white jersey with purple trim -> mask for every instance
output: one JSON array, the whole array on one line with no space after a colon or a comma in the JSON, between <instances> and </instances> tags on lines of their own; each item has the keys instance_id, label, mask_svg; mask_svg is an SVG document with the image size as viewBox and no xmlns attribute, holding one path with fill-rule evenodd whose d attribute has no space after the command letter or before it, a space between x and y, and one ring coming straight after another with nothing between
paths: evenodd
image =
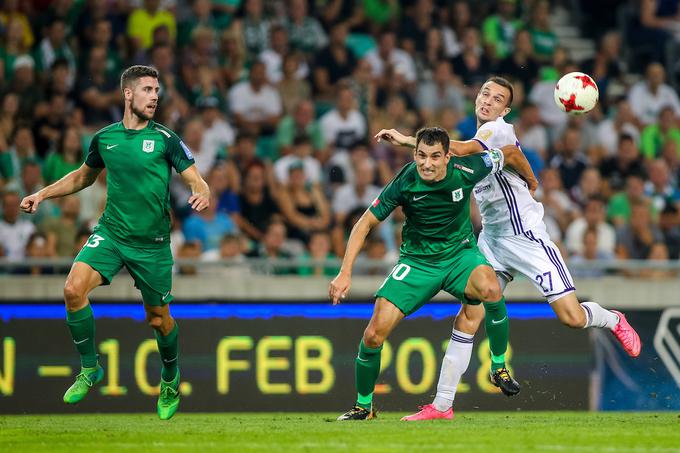
<instances>
[{"instance_id":1,"label":"white jersey with purple trim","mask_svg":"<svg viewBox=\"0 0 680 453\"><path fill-rule=\"evenodd\" d=\"M542 223L544 212L542 204L536 201L529 192L527 183L512 169L506 167L500 173L492 174L478 183L475 187L473 193L481 214L483 229L488 235L499 236L512 236L521 234ZM509 145L520 145L515 134L513 126L505 122L500 116L496 121L488 122L482 125L478 130L474 139L483 145L485 149L498 148Z\"/></svg>"}]
</instances>

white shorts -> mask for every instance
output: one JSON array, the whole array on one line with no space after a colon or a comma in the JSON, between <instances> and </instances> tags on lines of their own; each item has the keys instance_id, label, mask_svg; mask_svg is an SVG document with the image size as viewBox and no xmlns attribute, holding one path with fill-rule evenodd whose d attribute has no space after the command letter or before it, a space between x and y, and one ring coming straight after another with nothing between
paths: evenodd
<instances>
[{"instance_id":1,"label":"white shorts","mask_svg":"<svg viewBox=\"0 0 680 453\"><path fill-rule=\"evenodd\" d=\"M479 248L497 273L507 281L511 281L518 273L527 277L550 303L566 294L575 290L572 278L558 248L550 239L543 225L541 224L521 234L511 236L491 237L482 230L478 239Z\"/></svg>"}]
</instances>

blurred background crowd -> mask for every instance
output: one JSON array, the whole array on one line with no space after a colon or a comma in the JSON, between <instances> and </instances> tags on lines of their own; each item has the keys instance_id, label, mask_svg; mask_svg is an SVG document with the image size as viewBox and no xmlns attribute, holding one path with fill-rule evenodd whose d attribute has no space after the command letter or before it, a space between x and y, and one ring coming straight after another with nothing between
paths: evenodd
<instances>
[{"instance_id":1,"label":"blurred background crowd","mask_svg":"<svg viewBox=\"0 0 680 453\"><path fill-rule=\"evenodd\" d=\"M302 275L333 275L337 268L314 264L315 260L342 256L350 227L400 167L412 159L412 151L374 142L373 135L384 127L412 133L422 125L441 125L457 140L471 139L476 129L473 104L478 89L490 74L507 76L515 85L513 110L505 119L513 123L524 151L542 185L536 196L544 204L549 234L573 263L597 260L678 260L680 253L680 103L675 89L680 73L680 0L589 1L501 0L452 1L423 0L1 0L0 17L0 256L19 263L26 257L73 257L86 241L106 203L106 172L89 188L73 196L43 203L35 216L19 213L19 200L82 165L93 133L122 116L119 73L131 64L151 64L160 71L161 97L155 120L176 131L193 152L197 166L213 191L210 209L193 214L186 202L189 194L176 176L171 186L173 223L172 245L175 258L242 261L249 257L295 259L303 265L277 271ZM600 88L600 104L589 116L568 117L554 106L553 87L560 75L577 70L591 74ZM362 257L393 263L397 255L402 215L397 212L368 238ZM177 273L204 272L202 267L177 265ZM642 271L643 276L661 278L673 275L666 271ZM599 276L602 270L583 269L575 276ZM51 272L47 267L31 267L21 272ZM365 273L383 273L382 269L366 268Z\"/></svg>"}]
</instances>

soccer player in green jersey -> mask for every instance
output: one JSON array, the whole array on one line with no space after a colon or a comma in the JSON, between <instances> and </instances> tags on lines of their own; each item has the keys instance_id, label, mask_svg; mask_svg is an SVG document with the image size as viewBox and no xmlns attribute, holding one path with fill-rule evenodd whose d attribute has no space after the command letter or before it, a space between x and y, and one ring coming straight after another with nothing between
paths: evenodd
<instances>
[{"instance_id":1,"label":"soccer player in green jersey","mask_svg":"<svg viewBox=\"0 0 680 453\"><path fill-rule=\"evenodd\" d=\"M493 360L502 360L507 347L508 333L508 319L504 300L494 271L477 247L470 219L470 194L475 184L489 175L500 171L505 163L516 165L525 160L516 146L510 146L464 157L453 157L448 153L450 138L442 128L424 128L417 133L414 161L404 166L362 216L352 229L340 272L330 284L329 296L335 305L347 295L351 282L352 266L364 243L366 236L398 206L402 206L406 219L403 226L399 261L375 294L374 312L361 340L355 364L356 375L357 401L354 407L337 419L342 420L369 419L373 417L372 396L380 368L380 354L384 341L401 320L417 310L442 289L467 304L484 303L487 314L486 325Z\"/></svg>"},{"instance_id":2,"label":"soccer player in green jersey","mask_svg":"<svg viewBox=\"0 0 680 453\"><path fill-rule=\"evenodd\" d=\"M208 186L199 174L190 151L175 133L152 120L159 100L158 72L154 67L133 66L122 72L121 86L125 107L123 120L108 126L97 132L93 138L84 164L58 181L23 199L20 206L26 213L35 213L41 201L74 193L92 185L102 169L107 168L107 203L103 214L89 239L77 256L65 283L64 292L68 327L81 359L81 371L63 397L65 403L74 404L82 400L93 386L102 380L104 372L98 361L95 339L95 321L87 295L97 286L109 284L123 266L127 268L142 296L148 324L154 329L162 362L160 393L157 406L158 416L164 420L173 417L179 403L178 327L170 312L172 273L173 260L169 243L170 221L169 186L172 167L176 170L192 193L188 202L194 210L200 211L208 207L210 195Z\"/></svg>"}]
</instances>

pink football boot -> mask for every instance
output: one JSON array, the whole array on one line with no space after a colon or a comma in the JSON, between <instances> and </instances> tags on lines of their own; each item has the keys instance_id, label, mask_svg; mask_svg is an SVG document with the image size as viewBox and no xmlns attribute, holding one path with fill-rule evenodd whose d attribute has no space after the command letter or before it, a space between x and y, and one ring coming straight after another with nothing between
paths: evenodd
<instances>
[{"instance_id":1,"label":"pink football boot","mask_svg":"<svg viewBox=\"0 0 680 453\"><path fill-rule=\"evenodd\" d=\"M420 421L424 420L445 419L449 420L453 419L453 409L451 408L444 412L438 411L433 404L427 404L427 405L419 407L420 411L414 414L402 417L400 421Z\"/></svg>"},{"instance_id":2,"label":"pink football boot","mask_svg":"<svg viewBox=\"0 0 680 453\"><path fill-rule=\"evenodd\" d=\"M628 323L624 314L615 310L610 310L619 317L619 323L613 328L612 332L629 356L634 358L639 356L641 349L641 341L639 336L632 326Z\"/></svg>"}]
</instances>

